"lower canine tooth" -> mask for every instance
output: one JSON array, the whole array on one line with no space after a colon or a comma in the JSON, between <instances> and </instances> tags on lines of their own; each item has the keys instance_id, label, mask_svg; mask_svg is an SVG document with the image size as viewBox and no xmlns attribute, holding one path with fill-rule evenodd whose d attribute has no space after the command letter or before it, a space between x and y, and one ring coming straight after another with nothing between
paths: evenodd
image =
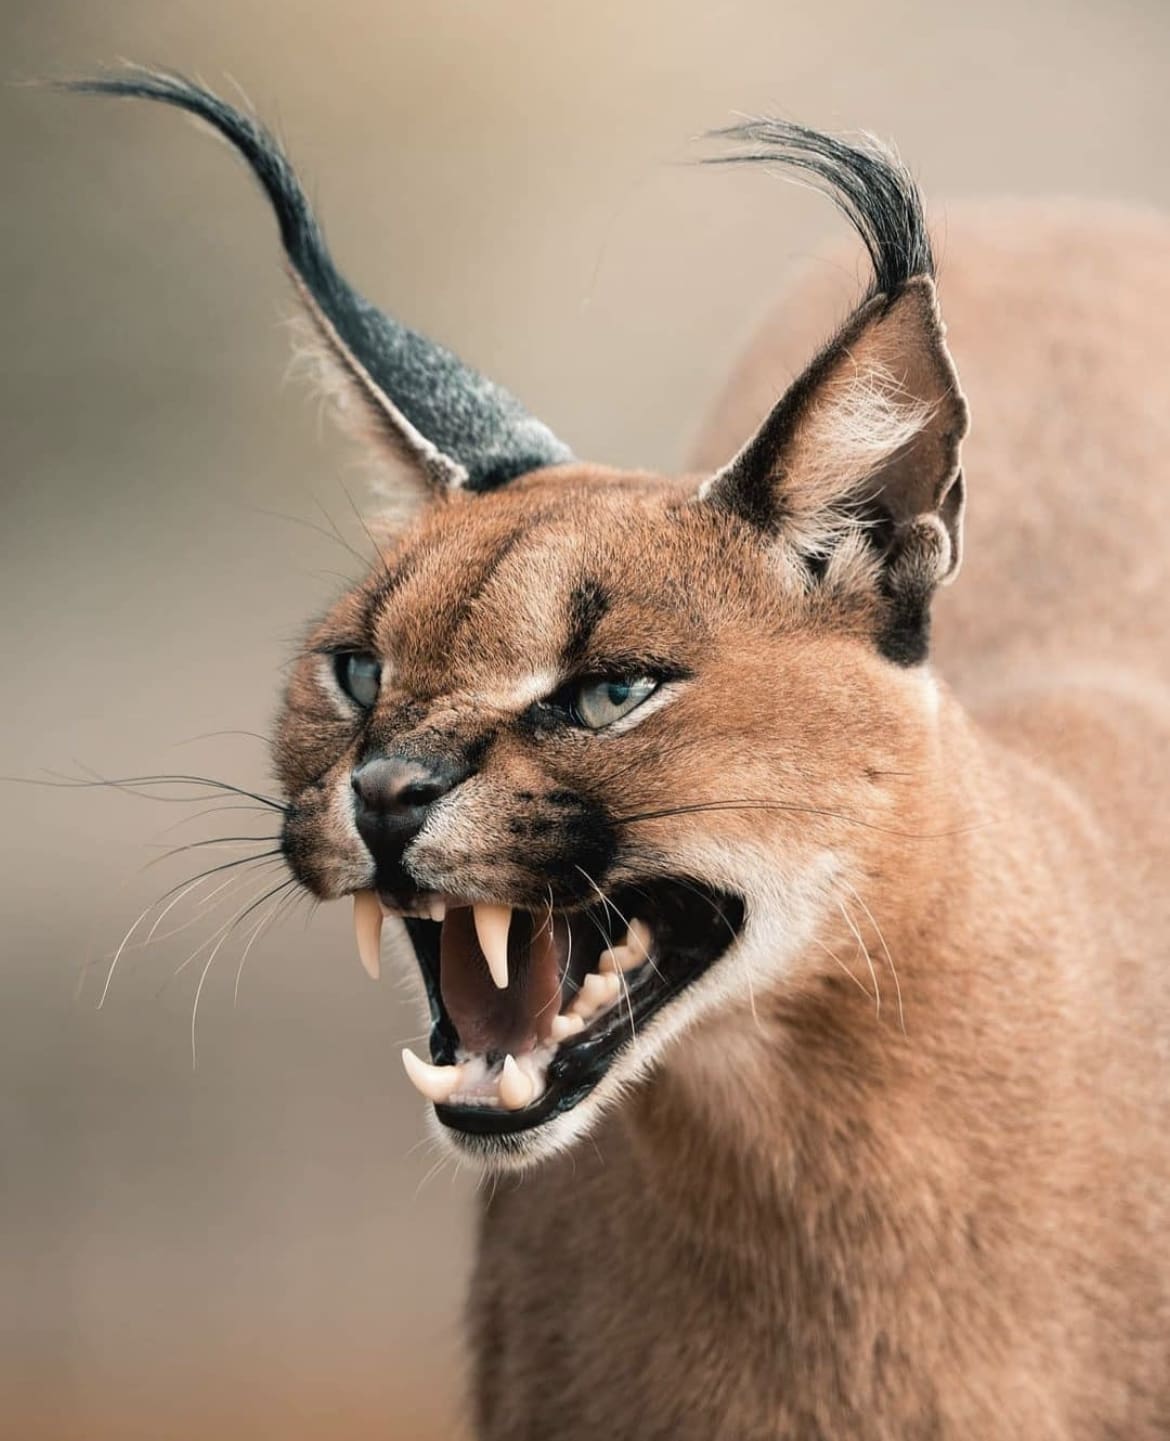
<instances>
[{"instance_id":1,"label":"lower canine tooth","mask_svg":"<svg viewBox=\"0 0 1170 1441\"><path fill-rule=\"evenodd\" d=\"M408 1048L403 1048L402 1057L407 1076L416 1089L426 1098L437 1104L444 1104L461 1084L464 1070L463 1066L435 1066L421 1060Z\"/></svg>"},{"instance_id":2,"label":"lower canine tooth","mask_svg":"<svg viewBox=\"0 0 1170 1441\"><path fill-rule=\"evenodd\" d=\"M371 889L354 892L354 916L355 936L359 958L370 979L377 980L380 974L380 943L383 920L382 908L376 892Z\"/></svg>"},{"instance_id":3,"label":"lower canine tooth","mask_svg":"<svg viewBox=\"0 0 1170 1441\"><path fill-rule=\"evenodd\" d=\"M535 1090L535 1086L531 1078L522 1071L513 1056L509 1054L505 1058L498 1085L499 1100L506 1110L518 1110L531 1103Z\"/></svg>"}]
</instances>

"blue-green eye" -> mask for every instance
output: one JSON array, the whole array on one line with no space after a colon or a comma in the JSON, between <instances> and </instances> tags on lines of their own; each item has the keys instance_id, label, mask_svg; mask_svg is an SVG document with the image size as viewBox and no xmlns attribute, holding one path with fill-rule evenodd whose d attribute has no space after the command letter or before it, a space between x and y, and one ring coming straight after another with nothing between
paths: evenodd
<instances>
[{"instance_id":1,"label":"blue-green eye","mask_svg":"<svg viewBox=\"0 0 1170 1441\"><path fill-rule=\"evenodd\" d=\"M580 723L590 729L599 730L626 716L643 703L658 688L659 682L648 675L627 680L603 679L583 682L577 689L573 699L573 710Z\"/></svg>"},{"instance_id":2,"label":"blue-green eye","mask_svg":"<svg viewBox=\"0 0 1170 1441\"><path fill-rule=\"evenodd\" d=\"M353 702L363 709L370 709L375 703L379 694L381 677L381 663L374 657L365 653L345 652L335 656L334 661L336 678L340 687Z\"/></svg>"}]
</instances>

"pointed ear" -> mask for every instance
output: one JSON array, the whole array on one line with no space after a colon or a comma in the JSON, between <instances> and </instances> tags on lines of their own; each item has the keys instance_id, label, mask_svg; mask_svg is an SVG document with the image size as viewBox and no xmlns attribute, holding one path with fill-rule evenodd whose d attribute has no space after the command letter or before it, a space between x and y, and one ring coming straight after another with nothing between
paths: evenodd
<instances>
[{"instance_id":1,"label":"pointed ear","mask_svg":"<svg viewBox=\"0 0 1170 1441\"><path fill-rule=\"evenodd\" d=\"M865 302L789 390L742 452L704 486L703 499L741 516L770 540L783 545L811 583L827 578L846 582L851 567L860 574L876 568L880 587L889 599L893 621L882 647L897 660L918 660L925 647L925 611L935 586L953 579L961 560L964 494L959 449L968 425L967 409L945 341L932 278L919 274L904 282L893 296L878 295Z\"/></svg>"},{"instance_id":2,"label":"pointed ear","mask_svg":"<svg viewBox=\"0 0 1170 1441\"><path fill-rule=\"evenodd\" d=\"M331 390L359 420L361 433L406 462L409 471L429 494L487 491L529 471L570 461L572 452L505 390L460 361L451 351L415 332L364 299L338 272L301 184L277 141L256 119L235 109L203 87L175 73L132 67L118 73L64 83L64 89L85 93L151 100L180 109L204 122L226 140L246 162L273 207L290 273L315 335L316 357L327 360Z\"/></svg>"},{"instance_id":3,"label":"pointed ear","mask_svg":"<svg viewBox=\"0 0 1170 1441\"><path fill-rule=\"evenodd\" d=\"M400 497L407 516L431 495L463 488L467 478L466 468L438 448L394 402L323 309L316 296L291 264L288 271L303 312L290 322L293 353L289 374L323 399L340 427L363 448L376 474L388 467L406 486L410 494Z\"/></svg>"}]
</instances>

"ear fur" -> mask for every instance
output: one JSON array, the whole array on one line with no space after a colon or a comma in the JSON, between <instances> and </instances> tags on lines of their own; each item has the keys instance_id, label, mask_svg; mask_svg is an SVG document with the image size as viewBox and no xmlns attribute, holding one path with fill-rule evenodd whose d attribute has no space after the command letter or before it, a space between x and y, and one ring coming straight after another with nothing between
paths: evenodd
<instances>
[{"instance_id":1,"label":"ear fur","mask_svg":"<svg viewBox=\"0 0 1170 1441\"><path fill-rule=\"evenodd\" d=\"M467 468L438 449L407 417L376 382L355 352L349 347L295 269L288 267L290 278L303 307L304 319L296 359L329 398L340 422L358 438L399 460L422 492L461 488L467 480Z\"/></svg>"},{"instance_id":2,"label":"ear fur","mask_svg":"<svg viewBox=\"0 0 1170 1441\"><path fill-rule=\"evenodd\" d=\"M290 276L303 308L288 319L291 356L286 378L304 385L309 393L319 399L341 431L355 444L357 463L377 504L376 519L386 521L388 537L418 515L435 497L463 490L467 472L441 452L398 411L332 329L290 268Z\"/></svg>"},{"instance_id":3,"label":"ear fur","mask_svg":"<svg viewBox=\"0 0 1170 1441\"><path fill-rule=\"evenodd\" d=\"M782 556L784 567L806 589L826 582L838 589L876 590L884 602L878 645L890 658L906 665L925 658L930 602L935 587L954 578L961 560L964 490L959 450L969 419L939 317L931 256L917 190L891 155L871 142L861 149L781 122L756 122L743 129L756 144L763 138L775 148L746 159L772 158L814 171L860 230L874 261L875 281L889 287L867 298L791 387L741 452L703 486L699 497L748 521Z\"/></svg>"}]
</instances>

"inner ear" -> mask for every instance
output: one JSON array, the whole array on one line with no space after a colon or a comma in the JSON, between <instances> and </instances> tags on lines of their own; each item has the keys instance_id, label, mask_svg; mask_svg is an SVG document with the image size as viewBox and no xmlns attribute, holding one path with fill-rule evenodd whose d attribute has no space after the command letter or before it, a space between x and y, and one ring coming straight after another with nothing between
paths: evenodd
<instances>
[{"instance_id":1,"label":"inner ear","mask_svg":"<svg viewBox=\"0 0 1170 1441\"><path fill-rule=\"evenodd\" d=\"M882 568L882 585L891 595L909 583L920 599L955 574L961 557L963 497L959 449L967 427L967 409L946 344L932 280L923 274L906 281L894 296L878 295L865 302L792 386L739 455L704 487L703 498L746 519L769 540L795 551L814 582L832 572L834 555L846 540L856 553L859 531Z\"/></svg>"}]
</instances>

